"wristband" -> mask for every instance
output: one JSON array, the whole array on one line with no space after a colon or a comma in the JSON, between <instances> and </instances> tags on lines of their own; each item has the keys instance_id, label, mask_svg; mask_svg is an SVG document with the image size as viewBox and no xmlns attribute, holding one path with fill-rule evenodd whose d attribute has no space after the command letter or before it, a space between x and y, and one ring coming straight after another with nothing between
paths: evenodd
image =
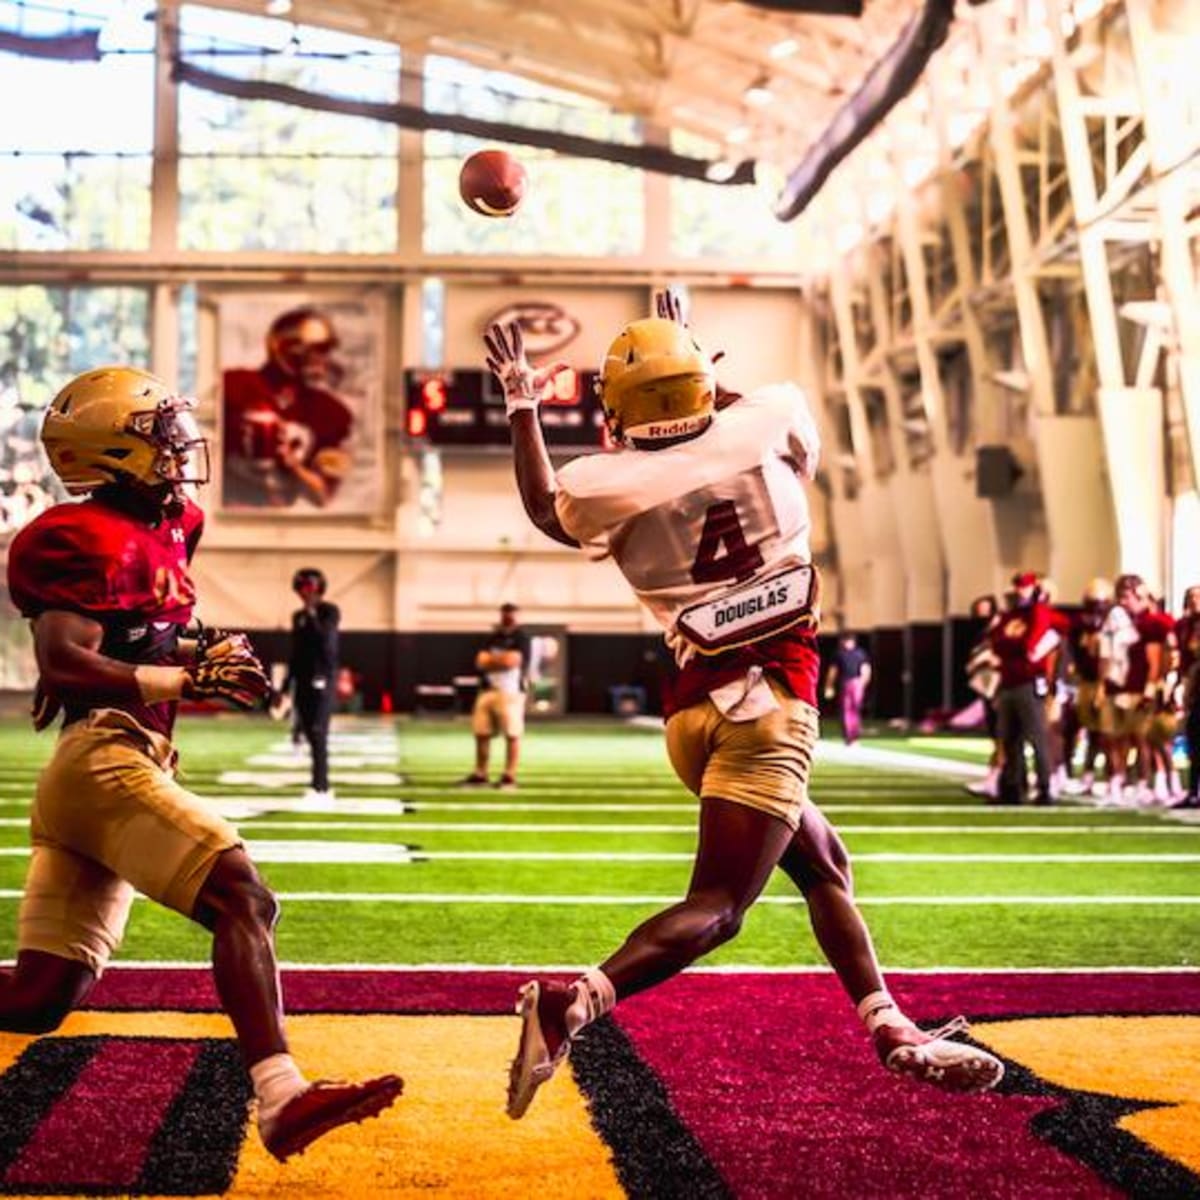
<instances>
[{"instance_id":1,"label":"wristband","mask_svg":"<svg viewBox=\"0 0 1200 1200\"><path fill-rule=\"evenodd\" d=\"M135 667L134 674L140 697L146 704L155 704L182 699L187 673L184 668L175 666L160 666L142 665Z\"/></svg>"}]
</instances>

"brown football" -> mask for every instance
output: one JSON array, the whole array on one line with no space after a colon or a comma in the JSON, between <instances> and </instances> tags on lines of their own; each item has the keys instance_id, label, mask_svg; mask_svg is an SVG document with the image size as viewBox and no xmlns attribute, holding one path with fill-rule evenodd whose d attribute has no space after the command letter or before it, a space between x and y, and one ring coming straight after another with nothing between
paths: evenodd
<instances>
[{"instance_id":1,"label":"brown football","mask_svg":"<svg viewBox=\"0 0 1200 1200\"><path fill-rule=\"evenodd\" d=\"M459 183L461 197L473 211L489 217L508 217L513 215L524 197L528 182L526 170L516 158L501 150L482 150L465 159L460 172Z\"/></svg>"}]
</instances>

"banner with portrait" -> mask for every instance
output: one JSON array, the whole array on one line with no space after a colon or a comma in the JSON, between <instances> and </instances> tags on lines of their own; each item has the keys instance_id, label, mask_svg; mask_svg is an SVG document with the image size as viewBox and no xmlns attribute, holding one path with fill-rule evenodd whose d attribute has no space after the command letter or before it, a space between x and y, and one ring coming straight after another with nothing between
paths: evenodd
<instances>
[{"instance_id":1,"label":"banner with portrait","mask_svg":"<svg viewBox=\"0 0 1200 1200\"><path fill-rule=\"evenodd\" d=\"M381 293L332 291L218 292L208 298L216 306L219 383L220 492L226 510L297 515L370 514L382 505L384 309Z\"/></svg>"}]
</instances>

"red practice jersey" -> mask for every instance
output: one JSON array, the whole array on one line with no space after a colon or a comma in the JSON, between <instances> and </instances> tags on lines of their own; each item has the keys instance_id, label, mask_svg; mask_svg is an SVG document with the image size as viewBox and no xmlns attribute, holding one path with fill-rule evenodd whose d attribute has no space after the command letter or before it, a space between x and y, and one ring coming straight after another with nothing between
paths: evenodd
<instances>
[{"instance_id":1,"label":"red practice jersey","mask_svg":"<svg viewBox=\"0 0 1200 1200\"><path fill-rule=\"evenodd\" d=\"M1163 647L1163 653L1167 653L1167 645L1174 636L1175 622L1171 616L1156 612L1146 612L1135 618L1135 625L1140 639L1129 648L1129 671L1124 685L1120 690L1126 693L1143 693L1150 682L1150 668L1148 646L1159 645ZM1165 661L1159 673L1165 673L1166 667Z\"/></svg>"},{"instance_id":2,"label":"red practice jersey","mask_svg":"<svg viewBox=\"0 0 1200 1200\"><path fill-rule=\"evenodd\" d=\"M1077 679L1083 682L1092 683L1099 681L1099 645L1100 631L1106 615L1103 611L1085 608L1071 616L1068 635L1071 657Z\"/></svg>"},{"instance_id":3,"label":"red practice jersey","mask_svg":"<svg viewBox=\"0 0 1200 1200\"><path fill-rule=\"evenodd\" d=\"M203 512L189 500L181 514L152 525L118 506L112 499L99 494L82 502L58 505L44 512L17 535L9 550L8 582L13 601L25 617L33 619L50 610L77 612L103 626L102 655L121 661L140 664L166 664L175 661L178 636L191 617L196 593L187 569L203 529ZM76 697L64 699L67 724L84 716L94 707L113 707L128 712L146 728L169 735L174 721L175 703L147 705L135 700L98 697L91 701Z\"/></svg>"},{"instance_id":4,"label":"red practice jersey","mask_svg":"<svg viewBox=\"0 0 1200 1200\"><path fill-rule=\"evenodd\" d=\"M1046 603L1038 602L1024 608L1012 609L1001 614L987 634L992 648L999 661L1002 689L1020 686L1046 676L1049 664L1053 661L1053 652L1061 643L1065 619Z\"/></svg>"}]
</instances>

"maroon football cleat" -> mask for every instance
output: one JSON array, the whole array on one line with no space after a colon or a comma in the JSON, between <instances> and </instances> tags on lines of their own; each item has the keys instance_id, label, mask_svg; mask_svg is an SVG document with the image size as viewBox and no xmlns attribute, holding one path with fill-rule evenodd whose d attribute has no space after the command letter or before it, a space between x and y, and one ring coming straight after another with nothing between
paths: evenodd
<instances>
[{"instance_id":1,"label":"maroon football cleat","mask_svg":"<svg viewBox=\"0 0 1200 1200\"><path fill-rule=\"evenodd\" d=\"M534 980L524 985L520 990L516 1011L523 1021L517 1053L511 1064L506 1113L514 1120L523 1117L539 1087L550 1079L560 1062L566 1058L569 1051L570 1037L566 1025L566 1011L575 998L573 985Z\"/></svg>"},{"instance_id":2,"label":"maroon football cleat","mask_svg":"<svg viewBox=\"0 0 1200 1200\"><path fill-rule=\"evenodd\" d=\"M396 1075L386 1075L360 1083L317 1081L291 1099L271 1119L260 1123L260 1134L267 1151L280 1161L302 1152L316 1140L339 1126L357 1123L377 1115L390 1106L402 1093L403 1081Z\"/></svg>"},{"instance_id":3,"label":"maroon football cleat","mask_svg":"<svg viewBox=\"0 0 1200 1200\"><path fill-rule=\"evenodd\" d=\"M874 1032L873 1039L879 1058L889 1070L951 1092L967 1093L991 1090L1004 1076L1004 1066L1001 1060L984 1050L968 1043L951 1041L953 1034L966 1032L968 1023L961 1016L938 1029L926 1033L913 1025L879 1025Z\"/></svg>"}]
</instances>

